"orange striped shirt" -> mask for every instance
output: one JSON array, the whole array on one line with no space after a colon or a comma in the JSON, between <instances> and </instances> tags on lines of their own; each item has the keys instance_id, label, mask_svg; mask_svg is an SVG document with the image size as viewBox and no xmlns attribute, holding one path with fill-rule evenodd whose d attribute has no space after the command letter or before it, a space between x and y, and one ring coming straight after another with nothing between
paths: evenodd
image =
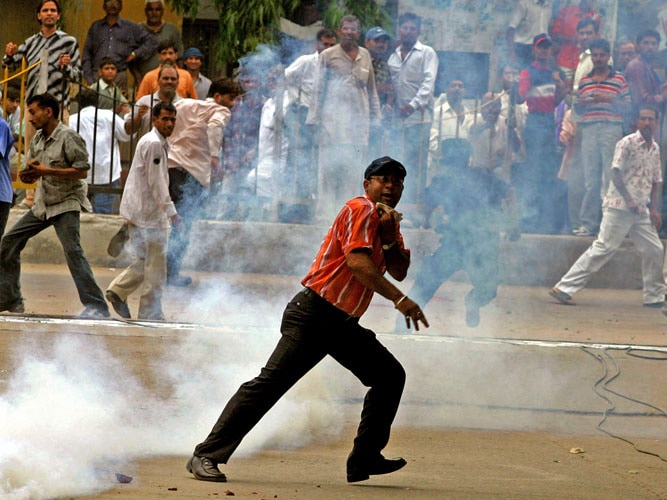
<instances>
[{"instance_id":1,"label":"orange striped shirt","mask_svg":"<svg viewBox=\"0 0 667 500\"><path fill-rule=\"evenodd\" d=\"M302 283L336 307L355 317L360 317L367 309L371 301L374 291L364 286L353 276L346 262L346 255L353 251L367 249L372 261L384 275L386 268L379 231L379 218L374 202L365 194L348 201L338 214L323 241L318 253ZM404 250L403 238L400 233L400 228L397 228L397 244Z\"/></svg>"}]
</instances>

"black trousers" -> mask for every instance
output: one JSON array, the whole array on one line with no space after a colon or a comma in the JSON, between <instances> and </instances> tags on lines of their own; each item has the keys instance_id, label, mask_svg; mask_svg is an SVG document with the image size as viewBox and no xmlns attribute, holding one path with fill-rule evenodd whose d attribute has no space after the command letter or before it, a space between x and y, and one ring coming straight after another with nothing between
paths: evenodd
<instances>
[{"instance_id":1,"label":"black trousers","mask_svg":"<svg viewBox=\"0 0 667 500\"><path fill-rule=\"evenodd\" d=\"M5 228L9 218L9 215L12 204L8 202L0 202L0 239L4 233Z\"/></svg>"},{"instance_id":2,"label":"black trousers","mask_svg":"<svg viewBox=\"0 0 667 500\"><path fill-rule=\"evenodd\" d=\"M284 311L281 328L282 336L265 366L257 377L241 385L224 409L206 440L195 447L195 455L209 458L218 463L226 463L244 437L280 398L290 388L328 354L354 374L369 389L365 397L360 423L349 460L358 463L377 458L389 440L390 428L396 414L405 382L405 371L397 360L377 339L373 332L360 326L357 319L349 316L308 289L304 289L291 300Z\"/></svg>"}]
</instances>

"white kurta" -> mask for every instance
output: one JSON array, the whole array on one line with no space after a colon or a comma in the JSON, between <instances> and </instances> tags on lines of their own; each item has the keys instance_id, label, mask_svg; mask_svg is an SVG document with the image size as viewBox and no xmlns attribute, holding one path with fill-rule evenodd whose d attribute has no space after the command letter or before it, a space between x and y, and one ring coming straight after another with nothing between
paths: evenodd
<instances>
[{"instance_id":1,"label":"white kurta","mask_svg":"<svg viewBox=\"0 0 667 500\"><path fill-rule=\"evenodd\" d=\"M169 180L167 162L169 148L167 140L154 128L139 140L125 186L122 200L120 206L120 215L136 226L144 228L168 228L170 224L170 218L177 213L169 193Z\"/></svg>"}]
</instances>

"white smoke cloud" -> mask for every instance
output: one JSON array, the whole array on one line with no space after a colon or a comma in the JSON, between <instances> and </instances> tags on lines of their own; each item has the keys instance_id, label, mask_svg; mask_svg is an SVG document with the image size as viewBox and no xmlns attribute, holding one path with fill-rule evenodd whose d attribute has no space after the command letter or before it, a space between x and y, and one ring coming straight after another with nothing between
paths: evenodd
<instances>
[{"instance_id":1,"label":"white smoke cloud","mask_svg":"<svg viewBox=\"0 0 667 500\"><path fill-rule=\"evenodd\" d=\"M51 359L44 353L38 353L25 358L10 381L6 392L0 400L0 419L3 423L0 429L0 496L14 499L55 497L77 491L95 491L98 487L99 473L97 469L124 457L126 444L139 438L134 422L137 416L136 402L145 398L146 392L122 367L120 363L107 355L100 345L90 345L93 339L65 337L56 343Z\"/></svg>"},{"instance_id":2,"label":"white smoke cloud","mask_svg":"<svg viewBox=\"0 0 667 500\"><path fill-rule=\"evenodd\" d=\"M245 317L251 328L240 328L244 309L230 298L228 307L239 307L235 314L224 307L217 310L238 327L204 328L192 331L159 329L153 337L164 354L141 361L133 372L135 358L123 353L115 357L105 346L114 342L109 336L59 333L52 343L23 342L14 347L19 356L0 396L0 498L11 500L37 499L89 494L110 488L117 481L116 473L133 476L133 462L151 456L179 455L185 458L205 437L237 385L256 376L277 341L282 302L260 305L256 297L251 309L264 311L262 317ZM396 424L414 427L503 429L593 433L605 404L591 388L599 376L599 364L579 349L541 345L519 346L503 342L415 335L395 336L381 336L381 340L404 366L409 377ZM354 376L328 358L303 378L269 413L245 439L235 456L247 455L266 448L288 449L338 439L344 427L358 418L365 389ZM623 381L631 395L656 403L652 388L633 388L632 379L648 380L638 364ZM660 437L654 421L644 430L620 428L623 435L641 432ZM376 306L365 323L372 327L384 310ZM645 412L646 407L624 405L622 411ZM616 420L608 425L616 430Z\"/></svg>"},{"instance_id":3,"label":"white smoke cloud","mask_svg":"<svg viewBox=\"0 0 667 500\"><path fill-rule=\"evenodd\" d=\"M178 344L168 348L164 358L149 360L156 388L150 388L104 347L104 337L62 335L55 341L50 353L31 345L18 346L21 352L30 352L17 365L0 400L0 498L11 500L36 499L95 492L108 488L115 482L117 473L132 476L132 461L147 455L188 455L209 431L226 401L242 382L256 375L277 340L277 329L262 332L224 333L206 330L186 334ZM326 381L316 375L307 378L272 409L270 417L261 422L239 449L239 455L249 454L265 446L289 448L301 446L315 439L327 439L337 434L339 419L329 397Z\"/></svg>"}]
</instances>

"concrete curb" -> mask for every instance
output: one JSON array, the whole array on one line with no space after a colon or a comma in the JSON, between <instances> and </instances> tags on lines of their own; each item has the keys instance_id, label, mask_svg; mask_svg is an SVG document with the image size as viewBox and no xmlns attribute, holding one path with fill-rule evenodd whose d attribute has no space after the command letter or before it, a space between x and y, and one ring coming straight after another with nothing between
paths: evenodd
<instances>
[{"instance_id":1,"label":"concrete curb","mask_svg":"<svg viewBox=\"0 0 667 500\"><path fill-rule=\"evenodd\" d=\"M301 275L306 272L327 230L324 226L255 222L200 220L193 227L190 244L184 263L184 268L208 272L233 272ZM593 239L589 237L534 235L525 235L517 242L502 242L499 264L503 283L508 285L551 286L564 274L571 265L590 245ZM124 251L117 259L107 255L108 242L125 221L119 216L82 213L81 218L81 243L92 266L125 267L131 257ZM591 280L589 287L600 288L641 289L641 265L639 255L630 240L626 240L612 260ZM54 230L50 228L31 240L22 254L23 261L33 263L65 264L65 260ZM413 257L412 276L424 255L431 253L438 245L438 235L429 230L415 229L403 229L404 237ZM8 229L23 215L23 210L11 210Z\"/></svg>"}]
</instances>

